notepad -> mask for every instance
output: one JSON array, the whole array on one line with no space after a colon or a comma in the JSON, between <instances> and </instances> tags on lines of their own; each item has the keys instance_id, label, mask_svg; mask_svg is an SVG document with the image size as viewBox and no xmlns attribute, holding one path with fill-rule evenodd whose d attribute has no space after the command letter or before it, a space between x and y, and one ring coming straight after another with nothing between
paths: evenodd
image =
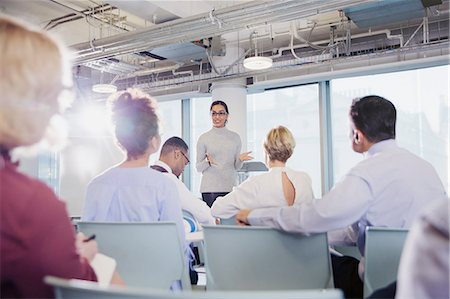
<instances>
[{"instance_id":1,"label":"notepad","mask_svg":"<svg viewBox=\"0 0 450 299\"><path fill-rule=\"evenodd\" d=\"M98 283L100 286L105 287L109 286L117 264L116 260L110 257L100 253L97 253L94 257L94 258L90 264L92 268L93 268L95 272L97 277Z\"/></svg>"}]
</instances>

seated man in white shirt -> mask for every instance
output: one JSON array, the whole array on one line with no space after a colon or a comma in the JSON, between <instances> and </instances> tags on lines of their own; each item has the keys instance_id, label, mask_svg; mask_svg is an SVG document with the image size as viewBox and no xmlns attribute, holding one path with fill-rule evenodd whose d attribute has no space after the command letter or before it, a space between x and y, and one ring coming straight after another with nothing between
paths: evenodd
<instances>
[{"instance_id":1,"label":"seated man in white shirt","mask_svg":"<svg viewBox=\"0 0 450 299\"><path fill-rule=\"evenodd\" d=\"M352 147L355 152L366 154L366 158L355 166L321 199L300 202L299 205L249 210L241 210L236 216L236 220L242 224L265 225L292 232L309 233L328 232L330 245L343 245L356 244L364 255L365 239L365 228L369 226L408 228L419 214L432 203L446 198L444 187L436 171L430 163L404 149L397 146L395 139L396 109L391 102L379 96L370 95L356 100L352 104L349 115L351 127L351 137ZM335 287L343 289L346 297L362 297L362 282L358 274L358 261L349 257L338 258L332 257ZM360 266L364 265L362 260Z\"/></svg>"},{"instance_id":2,"label":"seated man in white shirt","mask_svg":"<svg viewBox=\"0 0 450 299\"><path fill-rule=\"evenodd\" d=\"M204 201L194 196L182 181L178 178L184 170L185 166L189 163L188 152L188 146L180 137L171 137L162 146L159 159L151 168L166 173L168 177L174 181L177 187L181 200L181 206L183 210L191 213L200 224L207 225L215 225L215 218L212 217L210 209Z\"/></svg>"},{"instance_id":3,"label":"seated man in white shirt","mask_svg":"<svg viewBox=\"0 0 450 299\"><path fill-rule=\"evenodd\" d=\"M181 201L181 205L182 209L192 214L197 222L208 225L216 225L215 218L212 217L210 209L204 201L194 196L186 186L179 178L185 167L190 161L188 157L188 146L180 137L170 137L162 146L159 159L155 164L150 167L158 171L165 173L171 180L175 182ZM192 285L196 284L198 280L197 272L192 267L191 263L189 272ZM198 253L191 244L196 260L199 259Z\"/></svg>"}]
</instances>

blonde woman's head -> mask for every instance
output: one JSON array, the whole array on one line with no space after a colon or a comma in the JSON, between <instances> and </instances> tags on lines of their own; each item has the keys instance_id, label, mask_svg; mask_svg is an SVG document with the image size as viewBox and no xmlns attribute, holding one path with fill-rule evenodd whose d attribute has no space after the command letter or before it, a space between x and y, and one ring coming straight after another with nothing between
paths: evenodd
<instances>
[{"instance_id":1,"label":"blonde woman's head","mask_svg":"<svg viewBox=\"0 0 450 299\"><path fill-rule=\"evenodd\" d=\"M277 161L286 162L290 158L293 153L296 144L294 138L292 134L286 127L282 126L278 126L278 127L271 129L267 135L266 139L264 143L264 148L268 156L271 161Z\"/></svg>"},{"instance_id":2,"label":"blonde woman's head","mask_svg":"<svg viewBox=\"0 0 450 299\"><path fill-rule=\"evenodd\" d=\"M66 58L66 49L44 31L37 29L5 16L0 16L0 144L2 148L8 150L20 146L26 146L38 142L43 136L51 117L59 111L59 104L58 99L64 86L71 83L69 62Z\"/></svg>"}]
</instances>

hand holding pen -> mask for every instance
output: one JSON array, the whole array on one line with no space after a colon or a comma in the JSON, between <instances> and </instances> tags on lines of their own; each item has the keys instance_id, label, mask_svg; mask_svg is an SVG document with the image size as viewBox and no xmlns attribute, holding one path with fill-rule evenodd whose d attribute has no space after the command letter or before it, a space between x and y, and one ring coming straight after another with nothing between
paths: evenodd
<instances>
[{"instance_id":1,"label":"hand holding pen","mask_svg":"<svg viewBox=\"0 0 450 299\"><path fill-rule=\"evenodd\" d=\"M97 242L95 240L95 235L91 235L91 236L87 238L83 233L79 233L77 234L76 243L76 247L77 251L80 256L80 257L88 259L90 261L92 261L94 257L98 252Z\"/></svg>"},{"instance_id":2,"label":"hand holding pen","mask_svg":"<svg viewBox=\"0 0 450 299\"><path fill-rule=\"evenodd\" d=\"M88 242L92 240L95 240L96 236L97 235L93 234L91 236L86 239L83 240L83 242Z\"/></svg>"}]
</instances>

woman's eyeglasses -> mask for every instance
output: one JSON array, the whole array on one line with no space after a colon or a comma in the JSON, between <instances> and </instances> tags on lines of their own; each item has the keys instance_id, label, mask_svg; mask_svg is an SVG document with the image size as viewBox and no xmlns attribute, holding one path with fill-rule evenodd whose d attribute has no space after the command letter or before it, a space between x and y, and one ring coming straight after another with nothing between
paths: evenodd
<instances>
[{"instance_id":1,"label":"woman's eyeglasses","mask_svg":"<svg viewBox=\"0 0 450 299\"><path fill-rule=\"evenodd\" d=\"M227 112L222 112L224 111L218 112L213 112L215 111L211 112L211 116L213 117L216 116L223 117L227 115Z\"/></svg>"}]
</instances>

